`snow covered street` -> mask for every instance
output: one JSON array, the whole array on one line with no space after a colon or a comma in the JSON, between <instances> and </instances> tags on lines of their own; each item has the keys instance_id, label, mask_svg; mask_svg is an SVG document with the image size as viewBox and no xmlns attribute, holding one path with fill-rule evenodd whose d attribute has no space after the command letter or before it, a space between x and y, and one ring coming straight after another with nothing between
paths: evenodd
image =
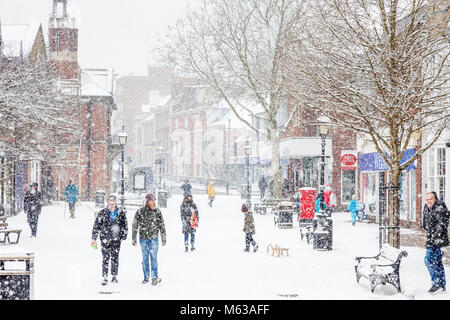
<instances>
[{"instance_id":1,"label":"snow covered street","mask_svg":"<svg viewBox=\"0 0 450 320\"><path fill-rule=\"evenodd\" d=\"M131 246L131 225L136 210L129 210L127 214L129 229L128 239L121 244L118 283L101 286L101 251L90 247L91 235L95 209L93 203L84 203L77 208L76 219L69 219L68 209L62 203L44 207L39 220L37 238L31 238L24 212L7 220L11 228L23 228L19 244L0 247L0 251L17 249L17 251L27 250L35 253L34 299L89 299L168 299L205 300L296 299L409 299L407 295L397 293L393 286L378 285L373 295L370 291L369 282L363 279L357 284L353 265L355 256L374 256L378 250L378 228L376 224L358 223L353 228L349 213L333 213L333 251L317 251L300 238L297 220L292 229L279 229L274 225L273 214L254 215L256 230L255 239L260 247L256 253L244 253L243 215L240 211L242 200L239 196L217 196L212 208L207 206L207 195L194 195L194 201L199 207L200 225L196 235L196 251L185 253L179 211L182 196L175 194L168 201L168 208L162 208L167 234L167 245L159 247L158 260L159 272L162 282L156 286L140 284L143 278L140 247ZM414 295L416 299L448 299L448 294L433 296L426 293L430 286L430 279L423 261L425 248L401 247L407 250L408 256L402 260L400 272L402 289L409 295ZM289 256L275 257L267 254L266 249L269 243L289 248ZM98 291L109 291L114 293L100 295ZM450 272L446 267L447 280Z\"/></svg>"}]
</instances>

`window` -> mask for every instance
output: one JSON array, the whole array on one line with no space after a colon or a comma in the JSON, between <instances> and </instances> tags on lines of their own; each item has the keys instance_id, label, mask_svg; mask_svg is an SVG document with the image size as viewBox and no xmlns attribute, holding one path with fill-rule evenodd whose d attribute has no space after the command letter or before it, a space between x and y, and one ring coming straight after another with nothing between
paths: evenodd
<instances>
[{"instance_id":1,"label":"window","mask_svg":"<svg viewBox=\"0 0 450 320\"><path fill-rule=\"evenodd\" d=\"M439 198L445 201L446 197L445 195L445 191L446 159L446 149L441 147L442 148L431 148L429 153L428 161L429 160L428 166L429 170L428 175L429 181L428 179L429 184L426 192L436 191Z\"/></svg>"},{"instance_id":2,"label":"window","mask_svg":"<svg viewBox=\"0 0 450 320\"><path fill-rule=\"evenodd\" d=\"M342 186L341 191L342 189L341 198L341 203L349 203L352 199L352 195L356 194L356 171L354 170L342 170Z\"/></svg>"}]
</instances>

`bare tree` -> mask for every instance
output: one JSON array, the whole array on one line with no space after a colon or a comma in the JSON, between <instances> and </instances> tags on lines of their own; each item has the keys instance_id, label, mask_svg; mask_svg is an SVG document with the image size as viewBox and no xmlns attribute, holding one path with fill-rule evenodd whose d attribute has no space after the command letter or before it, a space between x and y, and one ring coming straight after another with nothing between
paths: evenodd
<instances>
[{"instance_id":1,"label":"bare tree","mask_svg":"<svg viewBox=\"0 0 450 320\"><path fill-rule=\"evenodd\" d=\"M448 1L436 0L432 1L418 0L405 1L393 0L319 0L309 14L313 17L299 33L305 36L299 41L293 41L290 45L289 62L292 72L288 74L291 93L295 93L296 98L317 111L328 116L334 123L354 130L371 141L388 166L390 183L398 187L401 172L433 145L450 122L449 101L449 42L445 30L449 18ZM395 247L399 247L399 199L398 188L390 190L388 218L389 225L388 242ZM400 163L405 151L410 146L416 147L416 153L408 161ZM417 142L426 128L430 129L429 139Z\"/></svg>"},{"instance_id":2,"label":"bare tree","mask_svg":"<svg viewBox=\"0 0 450 320\"><path fill-rule=\"evenodd\" d=\"M288 121L280 121L280 109L287 106L286 100L287 94L284 84L285 71L282 62L286 54L286 44L296 35L292 32L297 29L304 11L304 1L296 0L203 0L198 10L192 10L169 29L167 37L162 41L163 45L156 50L164 61L172 63L178 70L189 76L194 75L216 90L238 118L250 128L271 140L272 152L272 172L274 179L274 196L281 197L280 137L287 128L294 112L288 117ZM247 115L267 122L267 131L261 130L248 121Z\"/></svg>"},{"instance_id":3,"label":"bare tree","mask_svg":"<svg viewBox=\"0 0 450 320\"><path fill-rule=\"evenodd\" d=\"M77 105L74 96L63 94L57 90L55 73L52 64L48 62L40 62L34 63L18 58L3 58L0 62L0 149L9 153L17 159L39 159L52 163L63 157L67 147L71 141L71 136L80 129L78 118Z\"/></svg>"}]
</instances>

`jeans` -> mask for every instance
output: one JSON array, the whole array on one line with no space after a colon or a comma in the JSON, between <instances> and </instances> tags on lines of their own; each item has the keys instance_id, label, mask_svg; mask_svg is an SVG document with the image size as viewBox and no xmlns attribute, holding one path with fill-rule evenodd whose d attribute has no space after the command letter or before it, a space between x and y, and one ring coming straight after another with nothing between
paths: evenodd
<instances>
[{"instance_id":1,"label":"jeans","mask_svg":"<svg viewBox=\"0 0 450 320\"><path fill-rule=\"evenodd\" d=\"M159 244L158 238L150 240L146 239L139 239L143 258L142 263L143 271L144 275L144 279L148 280L150 276L149 259L150 257L151 265L151 278L154 279L158 278L158 269L157 256Z\"/></svg>"},{"instance_id":2,"label":"jeans","mask_svg":"<svg viewBox=\"0 0 450 320\"><path fill-rule=\"evenodd\" d=\"M195 239L195 233L191 233L185 232L184 235L184 242L186 247L188 247L189 239L189 233L191 236L191 247L194 247Z\"/></svg>"},{"instance_id":3,"label":"jeans","mask_svg":"<svg viewBox=\"0 0 450 320\"><path fill-rule=\"evenodd\" d=\"M433 286L441 286L442 288L446 288L445 269L442 260L443 254L440 247L435 246L433 247L428 247L426 253L424 261L427 268L430 274Z\"/></svg>"},{"instance_id":4,"label":"jeans","mask_svg":"<svg viewBox=\"0 0 450 320\"><path fill-rule=\"evenodd\" d=\"M246 233L245 244L246 242L246 249L248 250L250 248L250 244L252 244L254 248L256 245L256 243L254 239L253 238L251 233Z\"/></svg>"}]
</instances>

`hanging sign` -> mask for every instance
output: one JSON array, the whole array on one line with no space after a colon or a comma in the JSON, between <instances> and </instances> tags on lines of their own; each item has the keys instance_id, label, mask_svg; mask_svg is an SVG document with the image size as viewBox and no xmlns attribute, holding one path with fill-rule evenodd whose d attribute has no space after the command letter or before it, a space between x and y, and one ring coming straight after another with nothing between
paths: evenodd
<instances>
[{"instance_id":1,"label":"hanging sign","mask_svg":"<svg viewBox=\"0 0 450 320\"><path fill-rule=\"evenodd\" d=\"M355 151L343 150L341 153L341 157L340 161L341 165L341 170L357 170L357 152Z\"/></svg>"}]
</instances>

